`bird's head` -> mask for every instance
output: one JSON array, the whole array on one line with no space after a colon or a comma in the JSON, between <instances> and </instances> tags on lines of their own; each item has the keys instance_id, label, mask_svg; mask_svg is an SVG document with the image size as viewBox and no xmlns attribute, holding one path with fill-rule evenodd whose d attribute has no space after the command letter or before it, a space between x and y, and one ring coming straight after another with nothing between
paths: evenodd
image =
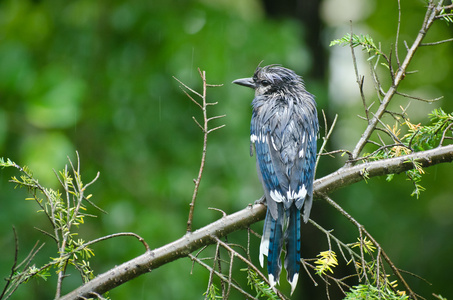
<instances>
[{"instance_id":1,"label":"bird's head","mask_svg":"<svg viewBox=\"0 0 453 300\"><path fill-rule=\"evenodd\" d=\"M253 77L249 78L245 78L234 80L233 83L244 86L249 87L254 89L257 96L262 95L267 95L275 93L285 92L294 88L304 89L302 78L293 71L289 69L283 67L279 65L270 65L263 67L258 66L255 72Z\"/></svg>"}]
</instances>

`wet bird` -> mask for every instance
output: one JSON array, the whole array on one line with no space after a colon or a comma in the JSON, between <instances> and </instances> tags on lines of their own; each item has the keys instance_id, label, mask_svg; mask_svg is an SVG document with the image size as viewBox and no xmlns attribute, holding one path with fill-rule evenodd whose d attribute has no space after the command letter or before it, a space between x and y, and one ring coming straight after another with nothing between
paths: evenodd
<instances>
[{"instance_id":1,"label":"wet bird","mask_svg":"<svg viewBox=\"0 0 453 300\"><path fill-rule=\"evenodd\" d=\"M318 120L315 100L313 95L306 91L302 78L293 71L278 65L271 65L263 67L258 66L252 78L236 79L233 83L255 89L255 96L252 102L253 109L250 132L251 150L253 156L252 145L255 149L258 174L264 189L267 207L266 215L260 247L259 260L262 267L266 255L269 281L273 288L279 281L281 270L281 254L284 240L286 251L284 266L287 272L287 279L291 286L291 295L297 284L300 268L301 212L304 222L308 221L313 199L313 185L316 156L316 148L318 128Z\"/></svg>"}]
</instances>

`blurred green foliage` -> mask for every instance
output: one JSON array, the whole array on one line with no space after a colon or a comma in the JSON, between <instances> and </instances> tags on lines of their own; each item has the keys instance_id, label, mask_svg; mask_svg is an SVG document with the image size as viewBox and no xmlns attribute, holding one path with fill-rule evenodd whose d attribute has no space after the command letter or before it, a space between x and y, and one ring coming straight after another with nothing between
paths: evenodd
<instances>
[{"instance_id":1,"label":"blurred green foliage","mask_svg":"<svg viewBox=\"0 0 453 300\"><path fill-rule=\"evenodd\" d=\"M109 213L88 221L80 235L85 241L120 231L132 231L144 237L153 249L184 235L190 199L201 156L201 133L190 117L201 114L180 90L172 75L196 90L202 86L196 68L206 69L208 83L226 85L208 90L208 100L219 102L210 115L226 114L225 127L209 136L207 162L195 211L194 228L199 228L221 216L207 207L217 207L230 214L261 197L261 187L257 179L254 159L249 157L249 130L251 91L228 85L232 80L251 75L261 60L264 64L279 63L303 75L313 68L310 55L303 41L306 31L297 20L285 18L268 19L258 0L212 1L203 0L177 1L109 1L5 0L0 3L0 156L10 158L21 165L28 165L43 185L59 188L52 169L60 170L79 150L83 178L89 182L99 170L102 176L90 189L93 201ZM449 238L453 225L450 183L451 166L437 166L428 170L422 184L428 188L418 200L410 197L412 185L399 175L389 184L383 178L357 184L334 195L339 203L365 225L386 250L397 266L420 275L433 283L432 287L416 278L409 279L415 290L430 294L433 290L447 296L450 288L446 278L453 267L453 262L445 260L453 249L453 241ZM20 257L24 257L38 239L50 243L35 227L48 229L46 221L36 214L37 207L25 200L26 190L14 190L8 179L16 173L3 169L0 173L0 244L4 249L0 259L0 276L8 274L14 255L12 224L16 226L20 244ZM191 260L183 259L140 277L110 292L111 299L200 299L206 289L209 274L197 265L191 274ZM403 86L404 91L446 97L440 104L448 114L453 110L451 84L452 44L420 48L413 67L422 71L408 77ZM324 108L329 116L339 113L339 127L345 125L349 136L358 140L365 123L357 119L349 128L346 123L362 109L357 90L357 100L348 105L328 102L328 79L316 81L305 78L309 90L316 95L319 109ZM365 21L364 34L370 34L375 42L382 41L382 51L389 51L394 40L397 14L396 1L375 1L373 11ZM91 264L97 274L142 253L142 245L125 237L95 245ZM327 227L335 228L346 240L355 241L357 232L341 217L319 200L314 206L312 217ZM403 3L403 18L400 39L412 40L423 19L423 3ZM55 282L52 278L45 282L31 282L17 291L17 298L53 298ZM326 244L325 237L306 225L307 242L303 245L304 257L315 257ZM435 107L415 102L408 113L414 116L413 122L427 122L429 113ZM305 278L296 293L307 298L324 294L324 288L313 288L312 282ZM452 27L436 24L426 39L434 41L451 37ZM325 158L321 162L317 177L323 176L341 165L342 161ZM64 293L81 284L81 280L73 275L65 280ZM335 37L327 27L322 47L326 47ZM338 138L333 140L331 147L349 147ZM246 235L234 234L236 242L246 244ZM40 255L48 257L56 254L45 247ZM252 245L251 253L257 253L257 238ZM261 224L257 224L256 231L261 232Z\"/></svg>"}]
</instances>

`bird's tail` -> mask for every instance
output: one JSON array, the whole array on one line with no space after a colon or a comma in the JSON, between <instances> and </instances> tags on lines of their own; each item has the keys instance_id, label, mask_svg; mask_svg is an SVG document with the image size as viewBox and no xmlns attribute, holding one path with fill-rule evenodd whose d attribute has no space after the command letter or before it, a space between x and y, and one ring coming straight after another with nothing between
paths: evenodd
<instances>
[{"instance_id":1,"label":"bird's tail","mask_svg":"<svg viewBox=\"0 0 453 300\"><path fill-rule=\"evenodd\" d=\"M286 255L284 263L285 268L287 271L287 279L291 286L291 294L292 294L297 284L300 267L300 261L301 257L300 250L301 228L300 219L301 221L300 212L293 203L290 208L287 212L288 226L285 233Z\"/></svg>"},{"instance_id":2,"label":"bird's tail","mask_svg":"<svg viewBox=\"0 0 453 300\"><path fill-rule=\"evenodd\" d=\"M279 280L281 269L281 262L280 255L282 251L283 237L282 233L283 231L283 212L281 212L282 216L274 220L269 211L267 211L263 231L260 247L260 253L259 258L261 266L263 267L264 259L264 255L268 256L267 264L268 270L269 280L272 288ZM279 213L280 216L280 210Z\"/></svg>"}]
</instances>

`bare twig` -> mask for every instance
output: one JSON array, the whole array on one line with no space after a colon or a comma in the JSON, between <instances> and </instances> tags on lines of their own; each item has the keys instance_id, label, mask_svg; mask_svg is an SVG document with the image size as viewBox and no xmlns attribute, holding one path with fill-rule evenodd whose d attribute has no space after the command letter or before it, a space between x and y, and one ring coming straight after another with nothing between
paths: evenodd
<instances>
[{"instance_id":1,"label":"bare twig","mask_svg":"<svg viewBox=\"0 0 453 300\"><path fill-rule=\"evenodd\" d=\"M44 245L46 243L42 243L38 248L39 241L37 241L25 259L20 263L15 262L16 266L10 270L13 272L7 279L7 286L2 293L1 299L7 299L16 291L20 284L25 282L35 274L27 272L26 271L29 266L31 262ZM16 275L15 274L20 267L23 271Z\"/></svg>"},{"instance_id":2,"label":"bare twig","mask_svg":"<svg viewBox=\"0 0 453 300\"><path fill-rule=\"evenodd\" d=\"M219 244L217 244L214 258L213 267L211 267L210 272L207 289L205 293L205 299L207 300L210 293L210 290L213 283L214 274L215 270L215 267L217 263L219 254ZM218 273L222 274L220 268ZM189 256L190 258L190 255Z\"/></svg>"},{"instance_id":3,"label":"bare twig","mask_svg":"<svg viewBox=\"0 0 453 300\"><path fill-rule=\"evenodd\" d=\"M451 42L453 42L453 38L449 38L451 39L447 39L435 42L425 43L421 43L420 46L432 46L441 44Z\"/></svg>"},{"instance_id":4,"label":"bare twig","mask_svg":"<svg viewBox=\"0 0 453 300\"><path fill-rule=\"evenodd\" d=\"M6 280L7 282L2 291L1 296L0 294L0 299L4 299L3 298L7 290L13 279L13 277L16 271L16 267L18 260L18 251L19 247L18 242L18 238L16 230L14 226L13 225L14 241L15 243L14 260L13 264L11 268L11 272L9 276Z\"/></svg>"},{"instance_id":5,"label":"bare twig","mask_svg":"<svg viewBox=\"0 0 453 300\"><path fill-rule=\"evenodd\" d=\"M359 75L358 70L357 64L357 60L355 54L353 43L353 33L352 20L350 24L351 30L350 47L352 59L353 59L353 64L356 77L356 81L359 87L359 89L362 101L365 108L366 117L368 122L369 120L368 112L367 108L366 101L363 88L364 81L364 77Z\"/></svg>"},{"instance_id":6,"label":"bare twig","mask_svg":"<svg viewBox=\"0 0 453 300\"><path fill-rule=\"evenodd\" d=\"M381 57L379 56L378 55L376 61L373 66L372 61L369 62L370 70L370 72L372 75L375 90L380 104L382 101L381 96L385 96L385 92L382 87L376 71L380 61ZM368 111L371 107L371 105L373 105L375 103L374 100L370 106L368 106Z\"/></svg>"},{"instance_id":7,"label":"bare twig","mask_svg":"<svg viewBox=\"0 0 453 300\"><path fill-rule=\"evenodd\" d=\"M397 92L394 94L400 95L404 97L412 99L417 100L428 103L436 102L444 98L443 96L438 97L433 99L425 99L420 97L409 95L401 92Z\"/></svg>"},{"instance_id":8,"label":"bare twig","mask_svg":"<svg viewBox=\"0 0 453 300\"><path fill-rule=\"evenodd\" d=\"M196 262L205 268L209 271L213 273L217 276L223 281L228 281L228 278L227 278L221 273L215 270L196 257L191 254L188 255L190 259ZM244 290L234 283L231 283L231 286L240 292L245 296L246 296L246 299L253 299L257 300L259 299L255 297L244 291Z\"/></svg>"},{"instance_id":9,"label":"bare twig","mask_svg":"<svg viewBox=\"0 0 453 300\"><path fill-rule=\"evenodd\" d=\"M244 257L236 251L229 246L229 245L222 241L217 237L213 236L214 239L223 247L231 253L236 257L237 257L242 261L247 264L248 267L252 269L269 285L271 285L270 284L266 276L248 259ZM275 289L275 291L280 298L281 299L286 299L286 297L277 289Z\"/></svg>"},{"instance_id":10,"label":"bare twig","mask_svg":"<svg viewBox=\"0 0 453 300\"><path fill-rule=\"evenodd\" d=\"M400 33L401 17L401 5L400 0L397 1L398 5L398 15L397 28L395 40L395 56L397 61L398 67L399 69L401 66L401 65L398 53L399 37Z\"/></svg>"},{"instance_id":11,"label":"bare twig","mask_svg":"<svg viewBox=\"0 0 453 300\"><path fill-rule=\"evenodd\" d=\"M443 144L445 139L452 139L451 137L447 137L446 135L447 131L452 129L453 125L453 123L450 124L443 130L442 137L439 143L439 146L437 147L441 147Z\"/></svg>"},{"instance_id":12,"label":"bare twig","mask_svg":"<svg viewBox=\"0 0 453 300\"><path fill-rule=\"evenodd\" d=\"M319 155L322 156L328 155L333 157L333 154L341 153L342 155L346 154L348 155L350 160L352 159L352 154L349 150L343 149L338 149L340 150L335 150L327 152L321 153L317 154Z\"/></svg>"},{"instance_id":13,"label":"bare twig","mask_svg":"<svg viewBox=\"0 0 453 300\"><path fill-rule=\"evenodd\" d=\"M224 124L213 128L209 128L208 123L213 120L225 117L225 115L221 115L208 118L207 113L207 106L214 105L218 102L207 102L207 95L206 93L207 87L217 87L223 85L218 85L208 84L206 80L206 72L198 69L203 85L202 90L203 90L202 94L197 92L186 85L181 81L175 77L172 77L176 80L182 85L181 88L188 98L198 106L202 111L203 116L203 120L202 124L194 117L192 117L197 126L202 130L203 134L203 145L201 161L197 179L194 180L195 185L190 206L189 214L187 223L187 227L186 231L191 233L192 229L193 215L197 196L206 160L207 145L207 141L208 135L212 132L225 126ZM188 90L194 94L201 98L201 103L197 102L187 91L182 88L183 87Z\"/></svg>"},{"instance_id":14,"label":"bare twig","mask_svg":"<svg viewBox=\"0 0 453 300\"><path fill-rule=\"evenodd\" d=\"M330 137L336 124L336 123L338 116L337 114L336 114L329 130L327 128L327 119L325 115L324 110L322 110L323 118L324 116L325 128L325 135L323 138L323 142L318 153L315 166L315 171L314 173L316 174L317 167L321 156Z\"/></svg>"}]
</instances>

